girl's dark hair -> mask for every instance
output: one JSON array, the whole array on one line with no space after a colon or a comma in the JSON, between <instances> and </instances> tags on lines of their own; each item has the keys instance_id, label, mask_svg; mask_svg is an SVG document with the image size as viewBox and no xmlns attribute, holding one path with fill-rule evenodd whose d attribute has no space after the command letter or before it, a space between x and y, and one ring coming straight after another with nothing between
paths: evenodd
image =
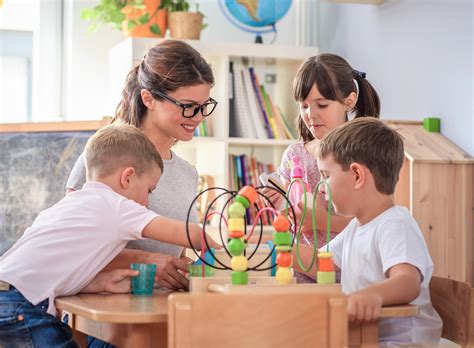
<instances>
[{"instance_id":1,"label":"girl's dark hair","mask_svg":"<svg viewBox=\"0 0 474 348\"><path fill-rule=\"evenodd\" d=\"M380 101L377 93L373 87L365 77L365 73L362 73L352 68L344 58L334 54L325 53L309 58L302 64L297 73L293 83L293 87L294 97L296 101L302 101L306 99L311 89L315 84L324 98L336 101L343 103L345 98L347 98L351 92L357 92L353 78L357 81L359 88L359 92L357 102L354 108L355 118L366 116L378 118L380 114ZM300 115L297 120L297 125L300 137L305 142L315 139L307 128Z\"/></svg>"},{"instance_id":2,"label":"girl's dark hair","mask_svg":"<svg viewBox=\"0 0 474 348\"><path fill-rule=\"evenodd\" d=\"M164 100L154 93L159 92L166 94L175 91L180 88L202 84L214 85L214 78L211 68L199 52L186 43L174 40L166 40L151 48L146 54L141 63L132 69L127 76L126 84L122 92L122 99L117 107L114 120L120 119L129 124L140 127L147 110L141 98L141 90L145 89L149 91L156 100Z\"/></svg>"}]
</instances>

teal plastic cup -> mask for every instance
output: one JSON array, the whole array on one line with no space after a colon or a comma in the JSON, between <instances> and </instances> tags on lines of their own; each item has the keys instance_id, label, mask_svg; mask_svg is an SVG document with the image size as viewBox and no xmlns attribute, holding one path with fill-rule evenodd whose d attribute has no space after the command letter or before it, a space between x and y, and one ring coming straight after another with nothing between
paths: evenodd
<instances>
[{"instance_id":1,"label":"teal plastic cup","mask_svg":"<svg viewBox=\"0 0 474 348\"><path fill-rule=\"evenodd\" d=\"M156 270L156 264L131 263L131 269L136 270L140 272L138 276L132 277L131 281L132 289L132 294L137 295L146 295L148 296L152 295L154 286L154 281Z\"/></svg>"}]
</instances>

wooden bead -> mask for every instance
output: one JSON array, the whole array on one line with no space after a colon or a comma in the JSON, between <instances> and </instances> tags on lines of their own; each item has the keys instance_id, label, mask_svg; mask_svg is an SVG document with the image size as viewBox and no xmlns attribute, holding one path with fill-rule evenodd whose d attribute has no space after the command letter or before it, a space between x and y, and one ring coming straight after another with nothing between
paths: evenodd
<instances>
[{"instance_id":1,"label":"wooden bead","mask_svg":"<svg viewBox=\"0 0 474 348\"><path fill-rule=\"evenodd\" d=\"M231 260L231 267L233 271L246 271L248 268L248 261L246 257L242 255L238 256L234 256Z\"/></svg>"},{"instance_id":2,"label":"wooden bead","mask_svg":"<svg viewBox=\"0 0 474 348\"><path fill-rule=\"evenodd\" d=\"M336 280L336 273L334 272L324 272L318 271L317 274L317 283L320 284L335 284Z\"/></svg>"},{"instance_id":3,"label":"wooden bead","mask_svg":"<svg viewBox=\"0 0 474 348\"><path fill-rule=\"evenodd\" d=\"M274 233L273 234L273 241L276 246L278 246L287 245L287 246L291 245L292 240L292 236L290 232L276 232Z\"/></svg>"},{"instance_id":4,"label":"wooden bead","mask_svg":"<svg viewBox=\"0 0 474 348\"><path fill-rule=\"evenodd\" d=\"M239 202L234 202L229 206L228 213L229 218L242 218L245 216L246 210L244 206Z\"/></svg>"},{"instance_id":5,"label":"wooden bead","mask_svg":"<svg viewBox=\"0 0 474 348\"><path fill-rule=\"evenodd\" d=\"M283 215L279 215L275 217L272 224L274 228L277 232L285 232L290 230L291 226L291 224L287 217Z\"/></svg>"},{"instance_id":6,"label":"wooden bead","mask_svg":"<svg viewBox=\"0 0 474 348\"><path fill-rule=\"evenodd\" d=\"M331 258L319 258L319 261L318 270L324 272L334 272L334 266L333 259Z\"/></svg>"},{"instance_id":7,"label":"wooden bead","mask_svg":"<svg viewBox=\"0 0 474 348\"><path fill-rule=\"evenodd\" d=\"M245 219L241 218L229 218L228 221L228 230L231 231L244 231L245 229Z\"/></svg>"},{"instance_id":8,"label":"wooden bead","mask_svg":"<svg viewBox=\"0 0 474 348\"><path fill-rule=\"evenodd\" d=\"M244 236L244 232L242 231L233 231L229 232L228 236L231 238L240 238Z\"/></svg>"},{"instance_id":9,"label":"wooden bead","mask_svg":"<svg viewBox=\"0 0 474 348\"><path fill-rule=\"evenodd\" d=\"M245 247L245 246L244 242L240 239L232 239L228 244L228 249L230 253L234 256L236 256L241 255Z\"/></svg>"},{"instance_id":10,"label":"wooden bead","mask_svg":"<svg viewBox=\"0 0 474 348\"><path fill-rule=\"evenodd\" d=\"M258 198L258 194L256 190L251 186L244 186L238 193L238 195L240 195L244 197L252 204L256 202Z\"/></svg>"},{"instance_id":11,"label":"wooden bead","mask_svg":"<svg viewBox=\"0 0 474 348\"><path fill-rule=\"evenodd\" d=\"M276 272L276 279L279 284L284 285L291 283L293 276L290 268L286 267L279 267L277 271Z\"/></svg>"},{"instance_id":12,"label":"wooden bead","mask_svg":"<svg viewBox=\"0 0 474 348\"><path fill-rule=\"evenodd\" d=\"M276 261L277 265L281 267L290 267L292 263L292 257L291 253L287 252L280 252L277 254Z\"/></svg>"},{"instance_id":13,"label":"wooden bead","mask_svg":"<svg viewBox=\"0 0 474 348\"><path fill-rule=\"evenodd\" d=\"M249 200L245 197L241 195L237 195L235 198L235 200L243 205L245 209L249 208L250 204Z\"/></svg>"},{"instance_id":14,"label":"wooden bead","mask_svg":"<svg viewBox=\"0 0 474 348\"><path fill-rule=\"evenodd\" d=\"M244 285L248 284L248 273L246 272L232 271L231 275L231 279L232 285Z\"/></svg>"}]
</instances>

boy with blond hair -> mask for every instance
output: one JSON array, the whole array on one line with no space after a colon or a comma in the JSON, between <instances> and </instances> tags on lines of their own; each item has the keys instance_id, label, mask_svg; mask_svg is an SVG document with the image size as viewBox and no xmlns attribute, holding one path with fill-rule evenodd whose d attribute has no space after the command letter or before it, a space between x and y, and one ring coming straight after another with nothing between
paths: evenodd
<instances>
[{"instance_id":1,"label":"boy with blond hair","mask_svg":"<svg viewBox=\"0 0 474 348\"><path fill-rule=\"evenodd\" d=\"M402 138L398 133L377 119L365 117L353 120L331 131L321 142L317 156L318 164L322 179L327 181L336 213L343 216L354 217L344 230L330 242L329 249L333 253L335 265L341 269L341 279L342 291L348 295L348 312L350 320L367 321L378 319L382 306L410 303L419 306L419 314L414 317L381 319L379 325L379 339L381 345L436 345L440 339L442 324L441 319L432 306L429 293L429 284L433 271L433 265L422 234L418 225L405 207L394 205L393 195L404 159L404 150ZM325 186L321 185L321 193L328 197ZM326 252L326 246L319 251Z\"/></svg>"},{"instance_id":2,"label":"boy with blond hair","mask_svg":"<svg viewBox=\"0 0 474 348\"><path fill-rule=\"evenodd\" d=\"M68 327L57 319L54 301L56 297L72 295L82 292L119 291L128 290L129 283L124 287L124 279L137 274L131 270L116 270L105 274L103 280L90 282L125 246L129 240L148 238L189 247L185 223L159 215L147 209L148 194L155 189L163 169L162 159L149 139L137 127L121 124L114 124L103 128L90 138L86 146L87 181L82 190L71 193L50 208L42 211L21 237L0 259L0 346L76 346ZM200 246L200 226L191 224L190 234L193 245ZM208 238L212 247L219 247L212 239Z\"/></svg>"}]
</instances>

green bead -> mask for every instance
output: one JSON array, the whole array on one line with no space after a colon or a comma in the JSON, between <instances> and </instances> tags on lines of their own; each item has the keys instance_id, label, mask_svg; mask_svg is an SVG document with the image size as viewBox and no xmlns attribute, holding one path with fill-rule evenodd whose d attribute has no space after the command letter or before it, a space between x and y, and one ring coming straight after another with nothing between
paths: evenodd
<instances>
[{"instance_id":1,"label":"green bead","mask_svg":"<svg viewBox=\"0 0 474 348\"><path fill-rule=\"evenodd\" d=\"M438 118L425 118L423 121L423 128L429 132L440 132L440 119Z\"/></svg>"},{"instance_id":2,"label":"green bead","mask_svg":"<svg viewBox=\"0 0 474 348\"><path fill-rule=\"evenodd\" d=\"M277 232L273 233L273 238L274 244L278 246L285 245L291 245L292 240L292 236L290 232Z\"/></svg>"},{"instance_id":3,"label":"green bead","mask_svg":"<svg viewBox=\"0 0 474 348\"><path fill-rule=\"evenodd\" d=\"M248 283L248 273L246 272L232 271L231 276L232 285L247 285Z\"/></svg>"},{"instance_id":4,"label":"green bead","mask_svg":"<svg viewBox=\"0 0 474 348\"><path fill-rule=\"evenodd\" d=\"M228 244L228 249L230 253L234 256L237 256L241 255L245 247L245 245L243 241L239 238L234 238L236 239L231 239L229 243Z\"/></svg>"},{"instance_id":5,"label":"green bead","mask_svg":"<svg viewBox=\"0 0 474 348\"><path fill-rule=\"evenodd\" d=\"M239 202L238 201L233 203L229 206L228 212L228 216L231 218L242 218L245 216L246 210L244 206Z\"/></svg>"},{"instance_id":6,"label":"green bead","mask_svg":"<svg viewBox=\"0 0 474 348\"><path fill-rule=\"evenodd\" d=\"M317 274L317 283L320 284L335 284L336 280L336 273L334 272L326 272L318 271Z\"/></svg>"},{"instance_id":7,"label":"green bead","mask_svg":"<svg viewBox=\"0 0 474 348\"><path fill-rule=\"evenodd\" d=\"M288 252L292 250L292 249L291 245L278 245L280 246L275 246L275 248L277 251L281 251Z\"/></svg>"},{"instance_id":8,"label":"green bead","mask_svg":"<svg viewBox=\"0 0 474 348\"><path fill-rule=\"evenodd\" d=\"M245 196L237 195L235 198L237 202L241 203L244 207L245 209L249 208L250 204L250 203L247 198L243 197Z\"/></svg>"}]
</instances>

